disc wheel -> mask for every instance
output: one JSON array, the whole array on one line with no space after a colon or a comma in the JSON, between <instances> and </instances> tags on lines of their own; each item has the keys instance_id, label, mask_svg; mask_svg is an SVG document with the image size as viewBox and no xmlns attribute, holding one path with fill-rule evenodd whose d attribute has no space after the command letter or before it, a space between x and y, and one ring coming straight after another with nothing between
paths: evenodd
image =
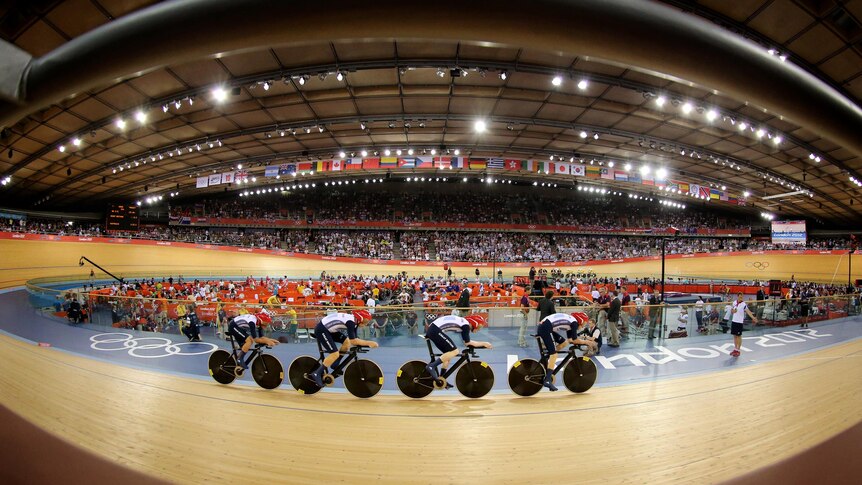
<instances>
[{"instance_id":1,"label":"disc wheel","mask_svg":"<svg viewBox=\"0 0 862 485\"><path fill-rule=\"evenodd\" d=\"M288 377L292 386L301 393L309 395L320 391L321 387L316 384L312 379L309 374L317 368L319 364L317 359L309 356L299 356L293 360L288 369Z\"/></svg>"},{"instance_id":2,"label":"disc wheel","mask_svg":"<svg viewBox=\"0 0 862 485\"><path fill-rule=\"evenodd\" d=\"M480 398L487 394L493 386L494 380L493 372L488 364L484 362L475 361L471 361L461 367L456 374L455 384L460 393L466 397L471 398Z\"/></svg>"},{"instance_id":3,"label":"disc wheel","mask_svg":"<svg viewBox=\"0 0 862 485\"><path fill-rule=\"evenodd\" d=\"M540 391L542 387L542 382L546 372L545 368L537 360L527 358L516 362L509 371L508 378L509 387L515 394L525 397L534 395Z\"/></svg>"},{"instance_id":4,"label":"disc wheel","mask_svg":"<svg viewBox=\"0 0 862 485\"><path fill-rule=\"evenodd\" d=\"M235 377L233 369L236 367L236 363L231 353L221 349L219 349L210 354L208 361L209 372L215 381L222 384L228 384L234 381Z\"/></svg>"},{"instance_id":5,"label":"disc wheel","mask_svg":"<svg viewBox=\"0 0 862 485\"><path fill-rule=\"evenodd\" d=\"M280 361L274 356L266 354L262 354L255 359L251 366L252 376L255 382L262 388L271 390L280 386L284 378L284 370Z\"/></svg>"},{"instance_id":6,"label":"disc wheel","mask_svg":"<svg viewBox=\"0 0 862 485\"><path fill-rule=\"evenodd\" d=\"M384 380L382 371L378 365L372 361L365 359L361 359L350 363L345 370L344 377L344 384L348 391L355 396L361 398L368 398L372 397L378 393L382 387Z\"/></svg>"},{"instance_id":7,"label":"disc wheel","mask_svg":"<svg viewBox=\"0 0 862 485\"><path fill-rule=\"evenodd\" d=\"M591 388L595 382L597 377L597 368L594 362L587 357L572 359L563 370L563 381L565 385L571 392L580 393L585 392Z\"/></svg>"},{"instance_id":8,"label":"disc wheel","mask_svg":"<svg viewBox=\"0 0 862 485\"><path fill-rule=\"evenodd\" d=\"M427 371L425 362L417 360L407 362L401 366L396 375L396 384L403 394L411 398L422 398L428 396L434 389L431 376Z\"/></svg>"}]
</instances>

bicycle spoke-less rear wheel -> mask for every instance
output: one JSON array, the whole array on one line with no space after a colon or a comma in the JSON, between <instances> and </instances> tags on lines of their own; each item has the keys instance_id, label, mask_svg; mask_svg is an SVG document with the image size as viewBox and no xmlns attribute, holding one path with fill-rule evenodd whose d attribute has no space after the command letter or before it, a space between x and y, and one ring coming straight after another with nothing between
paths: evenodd
<instances>
[{"instance_id":1,"label":"bicycle spoke-less rear wheel","mask_svg":"<svg viewBox=\"0 0 862 485\"><path fill-rule=\"evenodd\" d=\"M433 385L431 377L426 368L426 363L418 360L405 362L397 372L396 382L402 393L411 398L422 398L428 396L433 390Z\"/></svg>"},{"instance_id":2,"label":"bicycle spoke-less rear wheel","mask_svg":"<svg viewBox=\"0 0 862 485\"><path fill-rule=\"evenodd\" d=\"M378 365L372 361L365 359L352 361L344 371L344 384L350 393L359 398L368 398L372 397L378 393L382 387L384 380L382 371Z\"/></svg>"},{"instance_id":3,"label":"bicycle spoke-less rear wheel","mask_svg":"<svg viewBox=\"0 0 862 485\"><path fill-rule=\"evenodd\" d=\"M300 356L293 360L288 369L288 377L292 386L301 393L310 395L320 391L321 387L316 384L312 379L310 375L319 365L318 360L308 356Z\"/></svg>"},{"instance_id":4,"label":"bicycle spoke-less rear wheel","mask_svg":"<svg viewBox=\"0 0 862 485\"><path fill-rule=\"evenodd\" d=\"M546 370L537 360L527 358L516 362L509 371L508 378L509 387L516 394L523 397L531 396L539 392L542 387L542 383Z\"/></svg>"},{"instance_id":5,"label":"bicycle spoke-less rear wheel","mask_svg":"<svg viewBox=\"0 0 862 485\"><path fill-rule=\"evenodd\" d=\"M236 365L235 361L231 353L221 349L219 349L210 354L208 361L209 373L216 381L222 384L229 384L235 380L234 369Z\"/></svg>"},{"instance_id":6,"label":"bicycle spoke-less rear wheel","mask_svg":"<svg viewBox=\"0 0 862 485\"><path fill-rule=\"evenodd\" d=\"M479 398L487 394L493 386L494 380L493 372L488 364L484 362L472 361L463 365L457 372L455 383L457 388L462 395L469 398Z\"/></svg>"},{"instance_id":7,"label":"bicycle spoke-less rear wheel","mask_svg":"<svg viewBox=\"0 0 862 485\"><path fill-rule=\"evenodd\" d=\"M591 388L595 382L597 377L597 368L594 362L587 357L579 357L571 360L566 366L563 372L563 381L565 385L571 392L580 393L585 392Z\"/></svg>"},{"instance_id":8,"label":"bicycle spoke-less rear wheel","mask_svg":"<svg viewBox=\"0 0 862 485\"><path fill-rule=\"evenodd\" d=\"M265 389L274 389L280 386L284 378L284 371L281 362L274 356L266 354L260 354L254 361L251 366L252 376L255 382L261 387Z\"/></svg>"}]
</instances>

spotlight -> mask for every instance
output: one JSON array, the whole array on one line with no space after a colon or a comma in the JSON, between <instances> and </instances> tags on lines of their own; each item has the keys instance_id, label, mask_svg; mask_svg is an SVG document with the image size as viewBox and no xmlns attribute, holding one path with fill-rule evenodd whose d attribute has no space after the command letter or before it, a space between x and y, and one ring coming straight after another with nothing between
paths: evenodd
<instances>
[{"instance_id":1,"label":"spotlight","mask_svg":"<svg viewBox=\"0 0 862 485\"><path fill-rule=\"evenodd\" d=\"M586 131L580 131L579 135L581 139L583 139L587 138L588 135Z\"/></svg>"},{"instance_id":2,"label":"spotlight","mask_svg":"<svg viewBox=\"0 0 862 485\"><path fill-rule=\"evenodd\" d=\"M441 68L438 68L436 74L438 77L443 78L445 75L445 70Z\"/></svg>"},{"instance_id":3,"label":"spotlight","mask_svg":"<svg viewBox=\"0 0 862 485\"><path fill-rule=\"evenodd\" d=\"M655 102L657 106L661 107L665 104L666 100L666 98L665 97L660 95L656 98Z\"/></svg>"},{"instance_id":4,"label":"spotlight","mask_svg":"<svg viewBox=\"0 0 862 485\"><path fill-rule=\"evenodd\" d=\"M166 104L162 106L163 112L166 113L168 112L169 108L170 107Z\"/></svg>"},{"instance_id":5,"label":"spotlight","mask_svg":"<svg viewBox=\"0 0 862 485\"><path fill-rule=\"evenodd\" d=\"M387 149L384 150L384 155L388 157L389 156L391 155L391 150L387 148Z\"/></svg>"},{"instance_id":6,"label":"spotlight","mask_svg":"<svg viewBox=\"0 0 862 485\"><path fill-rule=\"evenodd\" d=\"M78 139L77 137L72 140L72 144L77 147L78 147L81 145L81 141L79 137Z\"/></svg>"},{"instance_id":7,"label":"spotlight","mask_svg":"<svg viewBox=\"0 0 862 485\"><path fill-rule=\"evenodd\" d=\"M585 90L588 86L589 84L587 80L583 79L579 81L578 85L577 85L580 90Z\"/></svg>"},{"instance_id":8,"label":"spotlight","mask_svg":"<svg viewBox=\"0 0 862 485\"><path fill-rule=\"evenodd\" d=\"M340 151L339 153L339 157L342 159L344 159L346 157L346 153L344 151Z\"/></svg>"},{"instance_id":9,"label":"spotlight","mask_svg":"<svg viewBox=\"0 0 862 485\"><path fill-rule=\"evenodd\" d=\"M267 91L270 89L270 84L268 81L264 81L262 85L264 90Z\"/></svg>"},{"instance_id":10,"label":"spotlight","mask_svg":"<svg viewBox=\"0 0 862 485\"><path fill-rule=\"evenodd\" d=\"M562 76L558 75L555 75L552 80L552 84L555 86L559 86L561 85L563 80Z\"/></svg>"},{"instance_id":11,"label":"spotlight","mask_svg":"<svg viewBox=\"0 0 862 485\"><path fill-rule=\"evenodd\" d=\"M62 153L63 153L67 150L66 149L64 145L60 145L58 148L58 150Z\"/></svg>"},{"instance_id":12,"label":"spotlight","mask_svg":"<svg viewBox=\"0 0 862 485\"><path fill-rule=\"evenodd\" d=\"M459 149L455 149L454 151L454 155L457 156L461 155L460 154L460 150Z\"/></svg>"},{"instance_id":13,"label":"spotlight","mask_svg":"<svg viewBox=\"0 0 862 485\"><path fill-rule=\"evenodd\" d=\"M507 71L504 70L499 72L499 78L504 81L507 80L508 76L508 75Z\"/></svg>"},{"instance_id":14,"label":"spotlight","mask_svg":"<svg viewBox=\"0 0 862 485\"><path fill-rule=\"evenodd\" d=\"M307 75L303 75L298 77L298 84L301 86L305 85L309 78L309 76Z\"/></svg>"},{"instance_id":15,"label":"spotlight","mask_svg":"<svg viewBox=\"0 0 862 485\"><path fill-rule=\"evenodd\" d=\"M684 114L688 114L692 111L693 107L690 102L687 102L683 104L681 109Z\"/></svg>"},{"instance_id":16,"label":"spotlight","mask_svg":"<svg viewBox=\"0 0 862 485\"><path fill-rule=\"evenodd\" d=\"M707 111L706 116L707 120L711 122L715 120L718 116L718 112L713 109L711 109Z\"/></svg>"},{"instance_id":17,"label":"spotlight","mask_svg":"<svg viewBox=\"0 0 862 485\"><path fill-rule=\"evenodd\" d=\"M182 104L181 105L181 100L176 100L174 104L175 105L175 109L179 110L181 108Z\"/></svg>"},{"instance_id":18,"label":"spotlight","mask_svg":"<svg viewBox=\"0 0 862 485\"><path fill-rule=\"evenodd\" d=\"M408 155L412 156L414 154L414 150L411 148L410 147L407 151Z\"/></svg>"},{"instance_id":19,"label":"spotlight","mask_svg":"<svg viewBox=\"0 0 862 485\"><path fill-rule=\"evenodd\" d=\"M482 133L486 131L487 127L486 122L483 120L477 120L474 124L474 128L477 133Z\"/></svg>"},{"instance_id":20,"label":"spotlight","mask_svg":"<svg viewBox=\"0 0 862 485\"><path fill-rule=\"evenodd\" d=\"M361 152L361 156L363 157L367 157L368 153L367 150L362 150Z\"/></svg>"},{"instance_id":21,"label":"spotlight","mask_svg":"<svg viewBox=\"0 0 862 485\"><path fill-rule=\"evenodd\" d=\"M344 73L340 71L338 71L336 75L336 79L340 82L344 80Z\"/></svg>"},{"instance_id":22,"label":"spotlight","mask_svg":"<svg viewBox=\"0 0 862 485\"><path fill-rule=\"evenodd\" d=\"M227 98L227 94L226 90L221 87L216 87L211 92L213 100L219 103L223 103Z\"/></svg>"}]
</instances>

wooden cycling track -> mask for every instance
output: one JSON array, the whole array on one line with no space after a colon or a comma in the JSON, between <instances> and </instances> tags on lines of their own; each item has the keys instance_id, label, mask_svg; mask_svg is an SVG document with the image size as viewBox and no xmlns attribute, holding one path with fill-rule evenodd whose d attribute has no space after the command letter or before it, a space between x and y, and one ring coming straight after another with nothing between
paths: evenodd
<instances>
[{"instance_id":1,"label":"wooden cycling track","mask_svg":"<svg viewBox=\"0 0 862 485\"><path fill-rule=\"evenodd\" d=\"M480 400L433 398L417 401L398 396L380 396L364 401L333 391L307 397L283 390L267 391L248 386L220 386L210 381L119 366L35 345L4 336L0 338L0 402L10 410L48 432L107 459L155 477L177 482L255 482L512 483L587 483L591 482L692 483L721 482L798 454L862 422L862 339L796 357L713 373L613 387L596 388L583 395L543 393L531 399L499 394ZM42 266L36 273L69 274L78 258L61 269L46 269L55 257L30 252L29 267ZM32 273L19 259L4 261L4 280L24 280ZM184 264L196 264L184 253ZM384 369L388 379L394 370Z\"/></svg>"}]
</instances>

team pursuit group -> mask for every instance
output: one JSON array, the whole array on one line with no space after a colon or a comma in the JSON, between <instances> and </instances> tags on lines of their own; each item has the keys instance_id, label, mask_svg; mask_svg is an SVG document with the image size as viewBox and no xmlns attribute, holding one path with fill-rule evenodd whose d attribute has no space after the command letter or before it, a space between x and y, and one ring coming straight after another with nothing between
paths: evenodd
<instances>
[{"instance_id":1,"label":"team pursuit group","mask_svg":"<svg viewBox=\"0 0 862 485\"><path fill-rule=\"evenodd\" d=\"M467 397L482 397L493 387L493 373L487 363L477 360L476 349L492 349L492 343L473 339L471 335L488 326L486 318L479 314L468 314L467 310L454 310L451 315L439 316L429 323L424 337L429 351L429 360L407 362L397 373L398 388L409 397L424 397L434 390L456 388ZM372 397L383 385L383 375L376 364L357 355L379 346L376 342L358 338L358 329L372 322L372 314L365 310L327 314L316 323L312 334L318 345L319 357L300 356L289 366L288 375L292 385L301 392L311 394L330 385L343 374L345 386L351 393L360 397ZM563 371L565 386L574 392L583 392L591 387L596 377L596 368L587 355L594 353L600 343L586 335L590 318L584 313L555 313L542 317L534 333L539 349L539 360L524 359L515 363L509 374L510 388L519 395L533 395L543 387L551 391L559 390L554 381L558 371ZM227 332L233 347L232 353L222 350L210 354L209 372L218 382L227 383L240 376L251 366L252 376L262 387L272 389L281 384L285 374L278 360L270 356L266 359L256 358L263 350L279 344L278 340L264 336L261 327L272 322L271 316L265 309L257 313L238 315L229 320ZM568 347L563 365L557 365L557 355ZM460 349L453 340L452 334L459 335L464 347ZM447 379L455 373L454 387ZM581 350L585 354L577 358L575 350Z\"/></svg>"}]
</instances>

